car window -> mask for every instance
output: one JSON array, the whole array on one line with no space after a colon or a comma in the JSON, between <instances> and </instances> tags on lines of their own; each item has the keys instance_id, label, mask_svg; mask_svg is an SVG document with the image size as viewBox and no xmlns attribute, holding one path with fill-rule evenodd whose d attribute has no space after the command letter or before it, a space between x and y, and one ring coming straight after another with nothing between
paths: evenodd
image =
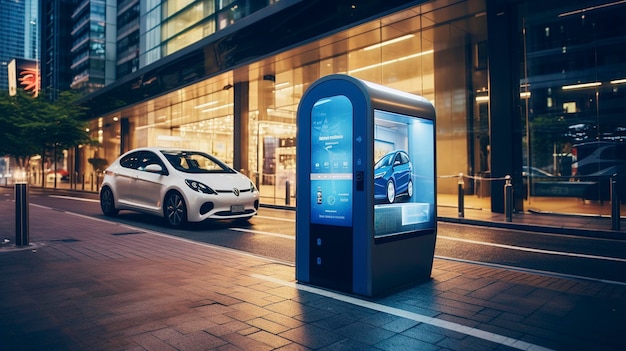
<instances>
[{"instance_id":1,"label":"car window","mask_svg":"<svg viewBox=\"0 0 626 351\"><path fill-rule=\"evenodd\" d=\"M198 152L186 151L161 151L171 165L178 170L187 173L235 173L235 171L217 159L207 154Z\"/></svg>"},{"instance_id":2,"label":"car window","mask_svg":"<svg viewBox=\"0 0 626 351\"><path fill-rule=\"evenodd\" d=\"M410 162L408 155L404 153L401 153L402 164L406 164Z\"/></svg>"},{"instance_id":3,"label":"car window","mask_svg":"<svg viewBox=\"0 0 626 351\"><path fill-rule=\"evenodd\" d=\"M143 151L139 156L137 163L137 169L142 171L145 170L146 166L153 164L155 164L160 165L164 170L165 168L162 162L158 156L154 153L150 151Z\"/></svg>"},{"instance_id":4,"label":"car window","mask_svg":"<svg viewBox=\"0 0 626 351\"><path fill-rule=\"evenodd\" d=\"M378 169L382 167L389 166L393 159L393 154L388 154L384 156L375 164L374 169Z\"/></svg>"},{"instance_id":5,"label":"car window","mask_svg":"<svg viewBox=\"0 0 626 351\"><path fill-rule=\"evenodd\" d=\"M125 168L136 169L138 164L138 160L140 156L140 152L134 152L127 155L120 159L120 165Z\"/></svg>"},{"instance_id":6,"label":"car window","mask_svg":"<svg viewBox=\"0 0 626 351\"><path fill-rule=\"evenodd\" d=\"M394 166L397 165L402 164L402 162L401 153L398 153L395 158L394 161Z\"/></svg>"}]
</instances>

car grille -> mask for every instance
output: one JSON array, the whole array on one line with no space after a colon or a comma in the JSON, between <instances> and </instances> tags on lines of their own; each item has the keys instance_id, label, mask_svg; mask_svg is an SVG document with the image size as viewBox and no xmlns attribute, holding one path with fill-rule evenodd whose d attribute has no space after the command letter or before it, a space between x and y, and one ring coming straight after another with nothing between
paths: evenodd
<instances>
[{"instance_id":1,"label":"car grille","mask_svg":"<svg viewBox=\"0 0 626 351\"><path fill-rule=\"evenodd\" d=\"M226 190L214 190L218 193L232 193L234 192L233 189L230 189ZM250 192L252 190L250 189L239 189L239 192L242 193Z\"/></svg>"},{"instance_id":2,"label":"car grille","mask_svg":"<svg viewBox=\"0 0 626 351\"><path fill-rule=\"evenodd\" d=\"M215 213L216 216L229 216L236 215L249 214L253 214L255 210L249 209L242 212L240 212L234 213L230 211L220 211Z\"/></svg>"}]
</instances>

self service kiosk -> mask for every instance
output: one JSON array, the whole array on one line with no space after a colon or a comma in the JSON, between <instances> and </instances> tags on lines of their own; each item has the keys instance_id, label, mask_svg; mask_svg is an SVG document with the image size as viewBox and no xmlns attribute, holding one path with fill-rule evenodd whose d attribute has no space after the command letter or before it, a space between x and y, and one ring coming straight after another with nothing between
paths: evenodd
<instances>
[{"instance_id":1,"label":"self service kiosk","mask_svg":"<svg viewBox=\"0 0 626 351\"><path fill-rule=\"evenodd\" d=\"M379 295L427 280L431 275L436 236L435 111L433 105L423 97L392 89L345 75L330 75L316 81L305 93L298 108L297 119L297 151L296 278L299 282L367 296Z\"/></svg>"}]
</instances>

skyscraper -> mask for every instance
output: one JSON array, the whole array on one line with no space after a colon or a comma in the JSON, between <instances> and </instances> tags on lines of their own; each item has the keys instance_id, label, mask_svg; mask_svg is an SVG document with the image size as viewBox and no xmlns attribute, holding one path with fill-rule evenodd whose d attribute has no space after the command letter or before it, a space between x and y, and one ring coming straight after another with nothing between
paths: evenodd
<instances>
[{"instance_id":1,"label":"skyscraper","mask_svg":"<svg viewBox=\"0 0 626 351\"><path fill-rule=\"evenodd\" d=\"M38 0L0 0L0 33L3 33L0 37L0 91L8 91L8 75L7 66L12 59L17 58L23 58L33 60L39 60L38 39Z\"/></svg>"},{"instance_id":2,"label":"skyscraper","mask_svg":"<svg viewBox=\"0 0 626 351\"><path fill-rule=\"evenodd\" d=\"M49 95L53 99L55 99L59 91L69 90L72 79L72 72L70 68L71 62L71 50L72 45L71 34L71 28L72 0L47 0L40 3L40 14L41 52L41 62L40 66L41 80L41 86Z\"/></svg>"},{"instance_id":3,"label":"skyscraper","mask_svg":"<svg viewBox=\"0 0 626 351\"><path fill-rule=\"evenodd\" d=\"M88 0L78 1L74 0L71 18L72 28L71 32L72 40L71 52L72 60L71 66L72 76L71 88L86 93L95 91L114 81L115 77L116 37L116 16L107 16L107 14L116 12L116 1L110 0Z\"/></svg>"}]
</instances>

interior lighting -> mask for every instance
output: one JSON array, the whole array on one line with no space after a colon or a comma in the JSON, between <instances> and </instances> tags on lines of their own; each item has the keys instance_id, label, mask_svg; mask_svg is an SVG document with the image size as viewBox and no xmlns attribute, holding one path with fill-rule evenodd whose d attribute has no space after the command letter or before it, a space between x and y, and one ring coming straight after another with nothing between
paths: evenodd
<instances>
[{"instance_id":1,"label":"interior lighting","mask_svg":"<svg viewBox=\"0 0 626 351\"><path fill-rule=\"evenodd\" d=\"M564 17L577 14L584 13L590 11L608 7L622 4L626 4L626 0L620 0L622 1L617 1L610 3L594 6L589 7L581 9L563 13L558 15L558 17Z\"/></svg>"},{"instance_id":2,"label":"interior lighting","mask_svg":"<svg viewBox=\"0 0 626 351\"><path fill-rule=\"evenodd\" d=\"M614 80L610 81L610 84L622 84L626 83L626 78L622 79Z\"/></svg>"},{"instance_id":3,"label":"interior lighting","mask_svg":"<svg viewBox=\"0 0 626 351\"><path fill-rule=\"evenodd\" d=\"M477 103L481 102L485 102L489 101L489 96L477 96L475 99L475 100Z\"/></svg>"},{"instance_id":4,"label":"interior lighting","mask_svg":"<svg viewBox=\"0 0 626 351\"><path fill-rule=\"evenodd\" d=\"M589 82L591 83L586 83L570 85L562 86L562 89L565 90L571 90L588 88L600 86L603 83L599 82Z\"/></svg>"},{"instance_id":5,"label":"interior lighting","mask_svg":"<svg viewBox=\"0 0 626 351\"><path fill-rule=\"evenodd\" d=\"M234 106L234 104L232 103L224 105L223 105L216 107L203 110L200 112L208 112L218 110L220 109Z\"/></svg>"},{"instance_id":6,"label":"interior lighting","mask_svg":"<svg viewBox=\"0 0 626 351\"><path fill-rule=\"evenodd\" d=\"M434 53L434 49L430 49L432 50L429 50L414 54L398 58L367 66L352 70L349 71L350 74L363 71L374 68L391 64L418 57L425 55Z\"/></svg>"},{"instance_id":7,"label":"interior lighting","mask_svg":"<svg viewBox=\"0 0 626 351\"><path fill-rule=\"evenodd\" d=\"M376 44L367 47L362 50L366 51L371 50L388 45L406 40L414 37L416 35L412 34L408 34L397 38L392 39Z\"/></svg>"},{"instance_id":8,"label":"interior lighting","mask_svg":"<svg viewBox=\"0 0 626 351\"><path fill-rule=\"evenodd\" d=\"M218 101L213 101L209 102L194 106L195 109L198 109L203 108L208 106L213 105L218 103Z\"/></svg>"}]
</instances>

